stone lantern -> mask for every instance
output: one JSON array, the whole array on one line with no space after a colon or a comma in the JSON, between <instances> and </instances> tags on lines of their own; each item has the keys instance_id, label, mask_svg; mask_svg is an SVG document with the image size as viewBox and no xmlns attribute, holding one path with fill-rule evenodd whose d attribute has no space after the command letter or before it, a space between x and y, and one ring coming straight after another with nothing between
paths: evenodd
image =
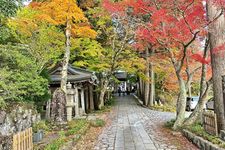
<instances>
[{"instance_id":1,"label":"stone lantern","mask_svg":"<svg viewBox=\"0 0 225 150\"><path fill-rule=\"evenodd\" d=\"M67 121L71 121L72 119L72 109L75 104L74 103L74 96L75 92L72 88L72 86L70 82L67 84L67 89L66 104L66 109L67 117Z\"/></svg>"}]
</instances>

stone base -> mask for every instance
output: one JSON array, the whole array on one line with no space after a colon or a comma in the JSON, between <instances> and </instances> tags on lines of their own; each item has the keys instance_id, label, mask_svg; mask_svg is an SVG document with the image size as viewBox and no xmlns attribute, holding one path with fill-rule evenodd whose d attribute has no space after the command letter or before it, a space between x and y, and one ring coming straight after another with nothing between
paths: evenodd
<instances>
[{"instance_id":1,"label":"stone base","mask_svg":"<svg viewBox=\"0 0 225 150\"><path fill-rule=\"evenodd\" d=\"M86 119L88 117L84 116L77 116L72 119Z\"/></svg>"}]
</instances>

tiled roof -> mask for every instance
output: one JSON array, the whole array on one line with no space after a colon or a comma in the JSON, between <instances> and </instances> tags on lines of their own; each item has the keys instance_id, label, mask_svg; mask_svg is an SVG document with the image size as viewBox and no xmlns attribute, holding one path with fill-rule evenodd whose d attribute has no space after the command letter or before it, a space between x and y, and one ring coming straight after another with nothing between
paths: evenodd
<instances>
[{"instance_id":1,"label":"tiled roof","mask_svg":"<svg viewBox=\"0 0 225 150\"><path fill-rule=\"evenodd\" d=\"M82 82L91 80L91 78L93 74L93 72L85 70L86 69L83 69L71 66L70 64L68 67L68 77L67 81L70 82ZM57 66L50 70L49 73L51 78L51 82L52 84L56 84L60 83L61 79L61 72L62 68L61 65L57 65Z\"/></svg>"}]
</instances>

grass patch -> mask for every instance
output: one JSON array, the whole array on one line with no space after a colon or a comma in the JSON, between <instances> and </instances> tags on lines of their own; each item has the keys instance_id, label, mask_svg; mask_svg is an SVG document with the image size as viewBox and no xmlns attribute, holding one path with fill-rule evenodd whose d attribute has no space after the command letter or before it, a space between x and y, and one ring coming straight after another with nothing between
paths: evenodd
<instances>
[{"instance_id":1,"label":"grass patch","mask_svg":"<svg viewBox=\"0 0 225 150\"><path fill-rule=\"evenodd\" d=\"M206 140L207 140L213 143L214 144L218 145L223 148L225 148L225 142L224 142L218 137L208 134L204 129L201 123L196 123L190 126L185 127L185 129L186 129L195 134L205 139Z\"/></svg>"},{"instance_id":2,"label":"grass patch","mask_svg":"<svg viewBox=\"0 0 225 150\"><path fill-rule=\"evenodd\" d=\"M89 122L88 121L83 119L78 119L80 120L75 120L68 122L68 124L69 130L64 134L67 136L73 135L76 134L84 134L83 131L87 129L88 129L89 125Z\"/></svg>"},{"instance_id":3,"label":"grass patch","mask_svg":"<svg viewBox=\"0 0 225 150\"><path fill-rule=\"evenodd\" d=\"M171 119L173 120L168 121L163 125L167 128L173 129L172 128L175 122L175 119Z\"/></svg>"},{"instance_id":4,"label":"grass patch","mask_svg":"<svg viewBox=\"0 0 225 150\"><path fill-rule=\"evenodd\" d=\"M159 105L155 105L155 106L150 107L150 109L161 111L166 112L176 112L176 107L168 105L164 105L160 106Z\"/></svg>"},{"instance_id":5,"label":"grass patch","mask_svg":"<svg viewBox=\"0 0 225 150\"><path fill-rule=\"evenodd\" d=\"M96 127L101 127L105 126L105 121L101 119L96 119L95 121L91 121L91 126Z\"/></svg>"},{"instance_id":6,"label":"grass patch","mask_svg":"<svg viewBox=\"0 0 225 150\"><path fill-rule=\"evenodd\" d=\"M84 119L80 119L78 120L74 120L67 123L69 124L65 125L64 124L64 128L60 128L65 131L58 131L59 135L60 136L56 139L52 141L47 145L44 148L44 150L58 150L63 146L64 146L66 142L70 141L74 141L75 142L79 140L82 135L84 135L89 128L91 123Z\"/></svg>"},{"instance_id":7,"label":"grass patch","mask_svg":"<svg viewBox=\"0 0 225 150\"><path fill-rule=\"evenodd\" d=\"M44 148L44 150L59 150L60 147L65 143L66 139L66 137L64 131L61 131L60 134L59 138L53 141Z\"/></svg>"},{"instance_id":8,"label":"grass patch","mask_svg":"<svg viewBox=\"0 0 225 150\"><path fill-rule=\"evenodd\" d=\"M103 106L100 110L96 110L92 112L99 114L97 113L103 113L112 111L111 110L112 106Z\"/></svg>"},{"instance_id":9,"label":"grass patch","mask_svg":"<svg viewBox=\"0 0 225 150\"><path fill-rule=\"evenodd\" d=\"M43 120L41 121L40 121L36 123L34 123L32 127L33 131L34 132L38 132L36 131L41 130L45 132L45 133L51 130L48 123L45 123L47 122Z\"/></svg>"}]
</instances>

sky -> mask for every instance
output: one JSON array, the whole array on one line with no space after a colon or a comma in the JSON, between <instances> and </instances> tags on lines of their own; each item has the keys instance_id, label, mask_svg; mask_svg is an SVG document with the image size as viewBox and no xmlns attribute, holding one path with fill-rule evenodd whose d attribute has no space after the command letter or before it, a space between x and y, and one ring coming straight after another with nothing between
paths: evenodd
<instances>
[{"instance_id":1,"label":"sky","mask_svg":"<svg viewBox=\"0 0 225 150\"><path fill-rule=\"evenodd\" d=\"M22 3L25 5L28 5L32 0L26 0Z\"/></svg>"}]
</instances>

